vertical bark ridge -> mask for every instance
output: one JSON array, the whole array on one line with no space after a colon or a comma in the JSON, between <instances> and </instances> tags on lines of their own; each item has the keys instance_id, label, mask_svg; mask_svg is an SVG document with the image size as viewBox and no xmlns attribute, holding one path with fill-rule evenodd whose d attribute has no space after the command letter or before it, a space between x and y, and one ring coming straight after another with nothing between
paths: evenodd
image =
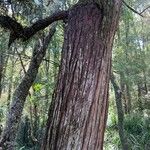
<instances>
[{"instance_id":1,"label":"vertical bark ridge","mask_svg":"<svg viewBox=\"0 0 150 150\"><path fill-rule=\"evenodd\" d=\"M55 102L50 127L48 132L49 134L47 140L50 144L45 145L43 149L46 150L50 149L51 150L71 150L83 150L87 149L92 150L102 150L104 133L107 116L108 106L108 94L109 80L111 64L111 54L112 44L117 23L118 16L116 11L114 11L115 8L109 12L106 11L104 15L99 7L94 3L83 5L79 5L75 6L70 10L68 18L68 25L66 26L65 33L64 44L62 54L62 58L59 75L58 76L58 82L54 98Z\"/></svg>"}]
</instances>

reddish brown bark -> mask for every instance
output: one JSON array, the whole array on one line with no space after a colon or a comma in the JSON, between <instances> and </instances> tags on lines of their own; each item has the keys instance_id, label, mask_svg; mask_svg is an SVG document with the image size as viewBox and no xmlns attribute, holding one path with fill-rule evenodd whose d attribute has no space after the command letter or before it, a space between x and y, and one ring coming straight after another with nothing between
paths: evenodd
<instances>
[{"instance_id":1,"label":"reddish brown bark","mask_svg":"<svg viewBox=\"0 0 150 150\"><path fill-rule=\"evenodd\" d=\"M116 0L113 5L107 4L104 6L104 10L100 8L97 4L93 3L83 5L79 5L75 6L70 10L68 18L68 24L65 30L65 38L63 50L62 55L62 59L56 88L53 99L53 103L49 112L49 117L46 134L42 150L89 150L103 150L103 144L104 132L106 123L108 107L108 97L109 81L111 65L111 54L112 44L118 20L118 16L120 7L120 1Z\"/></svg>"}]
</instances>

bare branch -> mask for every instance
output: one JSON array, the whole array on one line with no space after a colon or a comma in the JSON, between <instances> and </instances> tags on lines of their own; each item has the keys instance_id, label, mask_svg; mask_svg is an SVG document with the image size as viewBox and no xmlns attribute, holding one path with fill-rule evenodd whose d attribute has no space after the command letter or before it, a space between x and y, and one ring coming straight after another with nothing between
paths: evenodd
<instances>
[{"instance_id":1,"label":"bare branch","mask_svg":"<svg viewBox=\"0 0 150 150\"><path fill-rule=\"evenodd\" d=\"M134 9L130 6L124 1L122 1L125 5L126 6L132 11L137 14L141 16L141 17L145 17L142 15L148 8L149 10L150 6L146 7L143 11L139 12Z\"/></svg>"},{"instance_id":2,"label":"bare branch","mask_svg":"<svg viewBox=\"0 0 150 150\"><path fill-rule=\"evenodd\" d=\"M31 37L36 33L41 30L42 30L54 22L59 20L63 20L67 19L68 15L68 11L61 11L56 13L55 13L52 15L44 19L39 20L29 27L22 27L22 25L8 16L0 16L0 24L2 27L7 29L10 30L9 46L17 39L22 39L24 41L28 40Z\"/></svg>"},{"instance_id":3,"label":"bare branch","mask_svg":"<svg viewBox=\"0 0 150 150\"><path fill-rule=\"evenodd\" d=\"M141 14L145 12L146 10L150 8L150 6L146 7L142 12L139 13Z\"/></svg>"},{"instance_id":4,"label":"bare branch","mask_svg":"<svg viewBox=\"0 0 150 150\"><path fill-rule=\"evenodd\" d=\"M124 1L122 1L125 5L126 6L132 11L137 14L141 16L142 18L143 16L143 15L134 9L130 6Z\"/></svg>"}]
</instances>

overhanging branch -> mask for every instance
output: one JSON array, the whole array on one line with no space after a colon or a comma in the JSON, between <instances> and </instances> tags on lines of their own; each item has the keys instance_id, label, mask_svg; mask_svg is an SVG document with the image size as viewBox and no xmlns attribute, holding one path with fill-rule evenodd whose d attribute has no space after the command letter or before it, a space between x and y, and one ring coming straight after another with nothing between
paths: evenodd
<instances>
[{"instance_id":1,"label":"overhanging branch","mask_svg":"<svg viewBox=\"0 0 150 150\"><path fill-rule=\"evenodd\" d=\"M52 15L44 19L39 20L29 27L24 27L19 23L11 18L12 17L6 16L0 16L0 24L2 27L7 29L10 30L9 46L17 39L22 39L24 41L28 40L31 37L36 33L41 30L42 30L54 22L60 20L65 20L68 16L68 11L62 11L55 13Z\"/></svg>"},{"instance_id":2,"label":"overhanging branch","mask_svg":"<svg viewBox=\"0 0 150 150\"><path fill-rule=\"evenodd\" d=\"M124 1L122 1L125 5L127 7L132 11L137 14L141 16L142 18L143 16L143 15L134 9L130 6Z\"/></svg>"},{"instance_id":3,"label":"overhanging branch","mask_svg":"<svg viewBox=\"0 0 150 150\"><path fill-rule=\"evenodd\" d=\"M127 7L132 11L137 14L141 16L141 17L145 17L142 15L149 7L150 9L150 6L146 7L143 11L139 12L134 9L130 6L124 1L122 1L125 5Z\"/></svg>"},{"instance_id":4,"label":"overhanging branch","mask_svg":"<svg viewBox=\"0 0 150 150\"><path fill-rule=\"evenodd\" d=\"M150 6L146 7L142 12L139 13L141 14L145 12L146 10L150 8Z\"/></svg>"}]
</instances>

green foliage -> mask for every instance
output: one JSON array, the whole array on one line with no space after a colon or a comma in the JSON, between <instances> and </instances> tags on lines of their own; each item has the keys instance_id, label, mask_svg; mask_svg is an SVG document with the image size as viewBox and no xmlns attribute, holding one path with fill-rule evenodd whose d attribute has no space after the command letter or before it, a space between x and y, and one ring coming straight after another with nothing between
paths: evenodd
<instances>
[{"instance_id":1,"label":"green foliage","mask_svg":"<svg viewBox=\"0 0 150 150\"><path fill-rule=\"evenodd\" d=\"M42 142L41 139L42 141L41 137L43 136L42 127L41 125L40 127L40 125L33 129L37 132L35 133L33 133L32 130L31 120L27 117L29 116L24 116L26 117L22 118L22 121L21 121L17 136L16 143L17 141L17 145L16 149L19 150L39 150L40 148L40 143Z\"/></svg>"},{"instance_id":2,"label":"green foliage","mask_svg":"<svg viewBox=\"0 0 150 150\"><path fill-rule=\"evenodd\" d=\"M18 131L17 140L18 145L21 147L25 147L29 148L33 146L33 144L31 140L31 128L29 119L27 116L23 119L22 120L20 124L20 127Z\"/></svg>"},{"instance_id":3,"label":"green foliage","mask_svg":"<svg viewBox=\"0 0 150 150\"><path fill-rule=\"evenodd\" d=\"M113 129L108 129L107 127L105 134L105 135L104 150L120 150L118 149L122 150L120 149L121 147L121 145L118 133L117 131Z\"/></svg>"},{"instance_id":4,"label":"green foliage","mask_svg":"<svg viewBox=\"0 0 150 150\"><path fill-rule=\"evenodd\" d=\"M126 134L128 139L128 143L132 149L133 150L149 150L146 148L149 148L150 144L150 118L145 118L142 114L138 113L139 114L133 114L127 115L124 123L125 131ZM109 150L114 149L121 150L121 145L118 133L116 126L110 126L112 127L107 127L107 129L105 135L105 150Z\"/></svg>"},{"instance_id":5,"label":"green foliage","mask_svg":"<svg viewBox=\"0 0 150 150\"><path fill-rule=\"evenodd\" d=\"M107 123L107 128L113 128L117 126L117 122L118 122L116 114L112 111L111 112L108 116Z\"/></svg>"},{"instance_id":6,"label":"green foliage","mask_svg":"<svg viewBox=\"0 0 150 150\"><path fill-rule=\"evenodd\" d=\"M35 83L33 86L33 88L35 91L36 92L40 92L42 88L43 85L39 83Z\"/></svg>"},{"instance_id":7,"label":"green foliage","mask_svg":"<svg viewBox=\"0 0 150 150\"><path fill-rule=\"evenodd\" d=\"M149 146L150 138L150 125L149 127L150 122L150 118L146 118L139 114L137 115L138 114L133 114L131 117L131 115L127 117L126 118L125 124L125 128L129 138L131 146L133 147L133 150L135 149L137 150L141 150L146 149L147 146Z\"/></svg>"},{"instance_id":8,"label":"green foliage","mask_svg":"<svg viewBox=\"0 0 150 150\"><path fill-rule=\"evenodd\" d=\"M141 117L138 113L138 115L131 115L133 116L129 115L127 116L125 122L124 126L126 130L129 134L135 134L140 135L141 134L143 130L143 125L142 127L143 122Z\"/></svg>"}]
</instances>

